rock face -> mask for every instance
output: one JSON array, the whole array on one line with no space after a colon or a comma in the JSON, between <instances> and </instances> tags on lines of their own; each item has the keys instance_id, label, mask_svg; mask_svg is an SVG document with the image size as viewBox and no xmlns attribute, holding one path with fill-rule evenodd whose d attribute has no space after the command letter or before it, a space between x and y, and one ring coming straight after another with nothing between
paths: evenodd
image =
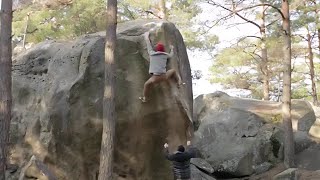
<instances>
[{"instance_id":1,"label":"rock face","mask_svg":"<svg viewBox=\"0 0 320 180\"><path fill-rule=\"evenodd\" d=\"M194 142L195 147L199 148L202 158L210 164L214 170L214 174L218 176L225 175L239 177L267 171L273 165L268 163L276 163L283 158L283 137L284 133L281 127L281 114L280 103L243 99L231 97L222 92L217 92L200 96L195 99L194 108L194 119L197 130L195 131ZM292 111L293 119L293 125L297 131L294 136L296 144L296 152L300 152L310 146L312 143L307 134L310 128L315 121L315 116L312 108L306 101L293 101Z\"/></svg>"},{"instance_id":2,"label":"rock face","mask_svg":"<svg viewBox=\"0 0 320 180\"><path fill-rule=\"evenodd\" d=\"M292 168L288 169L284 171L281 173L280 173L272 178L274 180L296 180L300 179L298 177L297 169L295 168Z\"/></svg>"},{"instance_id":3,"label":"rock face","mask_svg":"<svg viewBox=\"0 0 320 180\"><path fill-rule=\"evenodd\" d=\"M13 119L11 129L11 137L12 147L10 153L10 162L20 167L16 172L12 172L7 179L15 179L23 172L33 172L27 166L31 156L46 168L54 178L61 180L94 180L98 177L100 145L102 128L102 103L104 75L104 32L81 37L74 41L70 42L47 41L39 44L25 53L15 58L13 73L13 92L14 98ZM171 179L172 175L169 166L162 153L163 143L168 142L172 152L179 144L185 144L186 140L190 134L186 132L190 127L192 108L192 88L190 68L185 46L181 35L173 24L159 21L136 21L123 24L119 24L117 37L116 80L116 130L115 161L114 168L116 179L141 180L156 180ZM150 37L153 44L160 40L168 47L171 42L175 48L175 54L170 62L170 66L178 71L186 85L178 89L174 81L164 82L153 87L151 95L152 101L144 104L140 102L138 98L142 93L144 82L149 78L148 71L148 57L142 33L151 31ZM32 174L27 175L36 179L39 173Z\"/></svg>"},{"instance_id":4,"label":"rock face","mask_svg":"<svg viewBox=\"0 0 320 180\"><path fill-rule=\"evenodd\" d=\"M310 135L316 137L316 138L320 138L320 107L314 106L313 107L313 108L315 112L316 117L316 121L311 128L309 132Z\"/></svg>"}]
</instances>

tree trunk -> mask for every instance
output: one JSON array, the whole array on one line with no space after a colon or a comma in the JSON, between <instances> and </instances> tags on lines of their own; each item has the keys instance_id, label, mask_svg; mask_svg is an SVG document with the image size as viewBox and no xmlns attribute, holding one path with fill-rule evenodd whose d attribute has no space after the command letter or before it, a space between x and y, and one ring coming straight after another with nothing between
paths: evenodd
<instances>
[{"instance_id":1,"label":"tree trunk","mask_svg":"<svg viewBox=\"0 0 320 180\"><path fill-rule=\"evenodd\" d=\"M265 13L266 7L264 6L262 6L262 13L260 29L262 47L261 52L261 68L263 79L263 99L265 100L269 100L269 79L268 60L267 53L266 40L266 36L265 17Z\"/></svg>"},{"instance_id":2,"label":"tree trunk","mask_svg":"<svg viewBox=\"0 0 320 180\"><path fill-rule=\"evenodd\" d=\"M283 21L282 28L283 26L283 33L284 45L283 49L284 53L283 70L283 87L282 110L283 124L285 132L284 143L284 163L287 168L293 167L295 166L294 159L294 147L293 134L291 116L291 42L290 21L289 8L289 4L288 0L282 0L282 6L281 10L284 16Z\"/></svg>"},{"instance_id":3,"label":"tree trunk","mask_svg":"<svg viewBox=\"0 0 320 180\"><path fill-rule=\"evenodd\" d=\"M117 0L107 0L107 22L106 33L105 56L104 84L103 110L103 129L101 146L100 159L100 164L99 175L98 180L113 180L113 157L114 147L115 125L115 52L116 44L117 36L116 38L117 18Z\"/></svg>"},{"instance_id":4,"label":"tree trunk","mask_svg":"<svg viewBox=\"0 0 320 180\"><path fill-rule=\"evenodd\" d=\"M311 36L309 30L308 31L307 37L308 43L308 55L310 72L310 77L312 84L312 90L313 104L317 106L318 104L317 93L315 80L315 76L314 65L313 59L314 55L313 57L312 45L312 41Z\"/></svg>"},{"instance_id":5,"label":"tree trunk","mask_svg":"<svg viewBox=\"0 0 320 180\"><path fill-rule=\"evenodd\" d=\"M0 35L0 180L5 180L5 174L7 158L7 148L9 140L9 133L11 118L12 93L11 88L12 81L11 79L12 57L11 37L12 25L12 0L2 0L1 4Z\"/></svg>"},{"instance_id":6,"label":"tree trunk","mask_svg":"<svg viewBox=\"0 0 320 180\"><path fill-rule=\"evenodd\" d=\"M318 5L320 4L316 2L318 1L313 1L315 2L315 6L318 8L315 9L316 17L316 25L318 28L317 27L318 40L318 44L319 56L320 54L320 19L319 21L320 15L320 10Z\"/></svg>"},{"instance_id":7,"label":"tree trunk","mask_svg":"<svg viewBox=\"0 0 320 180\"><path fill-rule=\"evenodd\" d=\"M166 0L160 0L160 9L162 16L162 17L164 20L168 20L167 12L166 5Z\"/></svg>"},{"instance_id":8,"label":"tree trunk","mask_svg":"<svg viewBox=\"0 0 320 180\"><path fill-rule=\"evenodd\" d=\"M27 49L25 47L26 39L28 31L27 32L29 23L30 12L27 13L25 28L24 31L23 39L23 43L22 44L24 49Z\"/></svg>"},{"instance_id":9,"label":"tree trunk","mask_svg":"<svg viewBox=\"0 0 320 180\"><path fill-rule=\"evenodd\" d=\"M318 43L319 55L320 53L320 29L317 30L318 34ZM320 26L320 23L317 25Z\"/></svg>"}]
</instances>

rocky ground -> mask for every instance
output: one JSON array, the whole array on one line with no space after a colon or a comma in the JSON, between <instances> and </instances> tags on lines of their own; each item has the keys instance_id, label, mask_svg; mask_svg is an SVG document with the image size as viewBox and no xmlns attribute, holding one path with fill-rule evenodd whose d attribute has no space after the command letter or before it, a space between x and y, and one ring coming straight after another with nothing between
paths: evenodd
<instances>
[{"instance_id":1,"label":"rocky ground","mask_svg":"<svg viewBox=\"0 0 320 180\"><path fill-rule=\"evenodd\" d=\"M297 171L299 180L319 180L320 178L320 144L315 144L317 145L312 146L306 150L300 153L296 156L296 161L298 170ZM273 177L282 172L286 170L285 166L281 163L276 166L270 170L264 173L258 175L254 175L249 177L238 178L226 179L229 180L269 180L273 179Z\"/></svg>"},{"instance_id":2,"label":"rocky ground","mask_svg":"<svg viewBox=\"0 0 320 180\"><path fill-rule=\"evenodd\" d=\"M264 173L259 175L254 175L250 177L239 178L231 179L227 179L230 180L271 180L273 177L282 172L286 169L283 164L280 164L278 165L267 172ZM320 171L314 171L302 169L298 169L298 174L299 180L319 180L320 178ZM217 180L219 180L218 178Z\"/></svg>"},{"instance_id":3,"label":"rocky ground","mask_svg":"<svg viewBox=\"0 0 320 180\"><path fill-rule=\"evenodd\" d=\"M319 127L315 127L312 135L309 130L316 124L316 120L319 119L319 111L311 106L309 102L302 100L296 100L292 101L292 117L297 165L297 169L287 169L281 165L283 154L283 139L284 133L281 127L281 103L261 101L232 97L222 91L209 94L197 97L194 103L194 120L198 128L195 132L194 144L199 150L202 156L202 163L193 162L194 165L203 171L202 172L217 179L273 179L277 174L277 180L294 180L298 178L283 178L282 175L289 175L293 177L300 175L301 179L305 177L315 176L313 171L320 170L320 165L317 161L320 157L320 146L318 134ZM204 164L209 164L209 166L204 166ZM208 180L211 178L204 178Z\"/></svg>"},{"instance_id":4,"label":"rocky ground","mask_svg":"<svg viewBox=\"0 0 320 180\"><path fill-rule=\"evenodd\" d=\"M298 169L297 172L298 176L298 180L320 180L320 138L316 137L312 138L315 142L315 144L314 144L305 150L301 152L296 155L296 164ZM273 177L282 172L286 170L285 166L281 163L276 166L268 171L264 173L257 175L253 175L249 177L238 178L226 179L229 180L269 180L273 179ZM315 125L318 125L319 119L320 121L320 108L318 107L313 107L317 118ZM320 127L313 127L313 134L317 136L320 134L315 134L316 130ZM294 180L296 179L291 179Z\"/></svg>"}]
</instances>

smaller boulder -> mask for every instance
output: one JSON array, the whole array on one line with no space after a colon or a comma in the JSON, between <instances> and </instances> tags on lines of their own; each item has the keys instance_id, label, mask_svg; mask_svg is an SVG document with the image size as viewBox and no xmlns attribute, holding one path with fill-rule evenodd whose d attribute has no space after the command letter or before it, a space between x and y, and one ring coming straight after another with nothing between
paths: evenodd
<instances>
[{"instance_id":1,"label":"smaller boulder","mask_svg":"<svg viewBox=\"0 0 320 180\"><path fill-rule=\"evenodd\" d=\"M272 164L268 162L265 162L261 164L253 167L253 168L255 172L255 174L261 174L268 171L269 170L273 167L273 164Z\"/></svg>"},{"instance_id":2,"label":"smaller boulder","mask_svg":"<svg viewBox=\"0 0 320 180\"><path fill-rule=\"evenodd\" d=\"M198 180L216 180L215 178L201 171L195 166L192 164L190 165L191 173L191 179Z\"/></svg>"},{"instance_id":3,"label":"smaller boulder","mask_svg":"<svg viewBox=\"0 0 320 180\"><path fill-rule=\"evenodd\" d=\"M297 168L292 168L288 169L280 173L273 177L273 180L298 180L298 177Z\"/></svg>"},{"instance_id":4,"label":"smaller boulder","mask_svg":"<svg viewBox=\"0 0 320 180\"><path fill-rule=\"evenodd\" d=\"M205 160L200 158L192 158L191 160L191 164L195 165L198 168L208 173L212 174L214 171L214 170L210 164Z\"/></svg>"},{"instance_id":5,"label":"smaller boulder","mask_svg":"<svg viewBox=\"0 0 320 180\"><path fill-rule=\"evenodd\" d=\"M48 180L58 180L48 168L45 164L40 161L34 156L33 155L30 159L30 160L23 168L20 174L19 180L24 180L25 178L29 179Z\"/></svg>"}]
</instances>

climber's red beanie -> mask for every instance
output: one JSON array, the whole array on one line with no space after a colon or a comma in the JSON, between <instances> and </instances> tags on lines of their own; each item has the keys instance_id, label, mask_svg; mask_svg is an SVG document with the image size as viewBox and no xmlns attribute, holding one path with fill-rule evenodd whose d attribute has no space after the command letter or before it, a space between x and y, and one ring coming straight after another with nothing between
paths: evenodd
<instances>
[{"instance_id":1,"label":"climber's red beanie","mask_svg":"<svg viewBox=\"0 0 320 180\"><path fill-rule=\"evenodd\" d=\"M163 44L162 43L158 43L156 46L156 51L165 52L165 49Z\"/></svg>"}]
</instances>

